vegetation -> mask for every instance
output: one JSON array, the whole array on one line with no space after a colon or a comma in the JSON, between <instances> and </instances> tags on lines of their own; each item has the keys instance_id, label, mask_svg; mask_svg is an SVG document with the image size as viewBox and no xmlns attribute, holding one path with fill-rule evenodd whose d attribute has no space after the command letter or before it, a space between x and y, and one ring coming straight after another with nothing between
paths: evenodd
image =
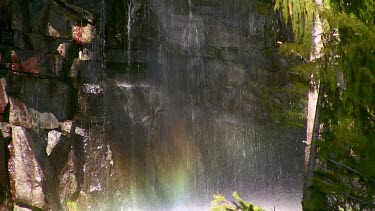
<instances>
[{"instance_id":1,"label":"vegetation","mask_svg":"<svg viewBox=\"0 0 375 211\"><path fill-rule=\"evenodd\" d=\"M212 202L211 208L209 208L213 211L267 211L257 206L254 206L252 202L246 202L239 196L237 192L233 192L233 196L237 202L232 202L228 201L225 197L219 194L220 195L214 195L214 199Z\"/></svg>"},{"instance_id":2,"label":"vegetation","mask_svg":"<svg viewBox=\"0 0 375 211\"><path fill-rule=\"evenodd\" d=\"M303 59L306 62L293 70L307 79L312 73L320 84L320 95L317 108L320 112L320 125L319 138L316 144L317 150L316 156L317 160L310 188L311 198L303 202L303 210L375 210L375 204L375 68L375 2L371 0L324 0L324 8L318 9L312 0L277 0L275 8L282 12L284 19L292 25L295 36L295 42L282 45L282 51ZM323 43L324 47L321 57L313 62L309 62L309 56L313 51L312 33L315 14L323 19Z\"/></svg>"},{"instance_id":3,"label":"vegetation","mask_svg":"<svg viewBox=\"0 0 375 211\"><path fill-rule=\"evenodd\" d=\"M69 211L79 211L78 205L77 202L73 201L69 201L71 200L67 201L66 205Z\"/></svg>"}]
</instances>

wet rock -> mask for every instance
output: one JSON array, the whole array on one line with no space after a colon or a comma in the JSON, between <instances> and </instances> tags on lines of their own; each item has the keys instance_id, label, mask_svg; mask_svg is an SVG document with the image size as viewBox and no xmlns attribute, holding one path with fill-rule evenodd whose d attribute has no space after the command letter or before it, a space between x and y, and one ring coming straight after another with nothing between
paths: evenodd
<instances>
[{"instance_id":1,"label":"wet rock","mask_svg":"<svg viewBox=\"0 0 375 211\"><path fill-rule=\"evenodd\" d=\"M68 17L66 13L61 13L55 5L50 7L49 12L49 17L47 23L47 25L45 35L50 36L56 38L71 38L71 28L74 21Z\"/></svg>"},{"instance_id":2,"label":"wet rock","mask_svg":"<svg viewBox=\"0 0 375 211\"><path fill-rule=\"evenodd\" d=\"M79 60L85 61L93 59L91 57L92 52L91 52L86 48L85 48L81 51L79 51Z\"/></svg>"},{"instance_id":3,"label":"wet rock","mask_svg":"<svg viewBox=\"0 0 375 211\"><path fill-rule=\"evenodd\" d=\"M8 6L8 5L10 2L10 0L4 0L0 2L0 8Z\"/></svg>"},{"instance_id":4,"label":"wet rock","mask_svg":"<svg viewBox=\"0 0 375 211\"><path fill-rule=\"evenodd\" d=\"M60 123L61 131L61 132L68 137L70 137L72 135L72 131L74 131L76 135L78 135L82 137L85 136L85 132L83 128L77 127L75 122L71 120L68 120Z\"/></svg>"},{"instance_id":5,"label":"wet rock","mask_svg":"<svg viewBox=\"0 0 375 211\"><path fill-rule=\"evenodd\" d=\"M26 2L23 0L13 0L11 5L10 6L12 18L11 24L13 30L18 31L28 32L30 31L30 27L28 23L28 13L27 2Z\"/></svg>"},{"instance_id":6,"label":"wet rock","mask_svg":"<svg viewBox=\"0 0 375 211\"><path fill-rule=\"evenodd\" d=\"M0 136L0 189L7 189L8 183L7 171L6 158L5 146L6 146L5 140ZM1 210L1 205L0 208Z\"/></svg>"},{"instance_id":7,"label":"wet rock","mask_svg":"<svg viewBox=\"0 0 375 211\"><path fill-rule=\"evenodd\" d=\"M12 31L0 31L0 44L3 45L9 46L14 46L15 42L14 44L14 32ZM4 48L2 45L2 49L4 49Z\"/></svg>"},{"instance_id":8,"label":"wet rock","mask_svg":"<svg viewBox=\"0 0 375 211\"><path fill-rule=\"evenodd\" d=\"M68 159L64 167L61 171L59 175L59 190L60 204L65 205L69 199L70 200L75 199L78 195L80 191L80 175L81 177L80 172L81 171L77 170L83 166L79 166L77 162L75 161L77 158L74 154L74 150L69 153Z\"/></svg>"},{"instance_id":9,"label":"wet rock","mask_svg":"<svg viewBox=\"0 0 375 211\"><path fill-rule=\"evenodd\" d=\"M49 54L50 55L46 55L46 62L45 64L47 68L46 75L57 76L61 76L62 74L63 63L63 59L61 56L57 55Z\"/></svg>"},{"instance_id":10,"label":"wet rock","mask_svg":"<svg viewBox=\"0 0 375 211\"><path fill-rule=\"evenodd\" d=\"M103 93L104 90L103 87L98 84L83 84L82 91L86 94L99 94Z\"/></svg>"},{"instance_id":11,"label":"wet rock","mask_svg":"<svg viewBox=\"0 0 375 211\"><path fill-rule=\"evenodd\" d=\"M11 138L11 125L5 122L0 122L0 129L1 137L4 139Z\"/></svg>"},{"instance_id":12,"label":"wet rock","mask_svg":"<svg viewBox=\"0 0 375 211\"><path fill-rule=\"evenodd\" d=\"M46 149L46 152L50 159L52 164L58 172L62 169L66 162L67 162L70 149L70 143L66 136L65 136L60 132L55 130L51 130L53 131L48 132L48 141Z\"/></svg>"},{"instance_id":13,"label":"wet rock","mask_svg":"<svg viewBox=\"0 0 375 211\"><path fill-rule=\"evenodd\" d=\"M29 21L32 33L38 33L42 34L45 30L48 17L49 0L39 0L37 1L28 1L28 10L30 15L29 17Z\"/></svg>"},{"instance_id":14,"label":"wet rock","mask_svg":"<svg viewBox=\"0 0 375 211\"><path fill-rule=\"evenodd\" d=\"M59 123L56 117L51 113L46 113L48 112L43 113L39 112L34 109L30 108L29 110L32 126L36 128L51 129L55 129L59 127Z\"/></svg>"},{"instance_id":15,"label":"wet rock","mask_svg":"<svg viewBox=\"0 0 375 211\"><path fill-rule=\"evenodd\" d=\"M42 34L29 33L27 35L30 41L32 48L32 49L45 53L47 52L47 48L45 43L44 38Z\"/></svg>"},{"instance_id":16,"label":"wet rock","mask_svg":"<svg viewBox=\"0 0 375 211\"><path fill-rule=\"evenodd\" d=\"M33 210L28 208L17 206L19 205L15 205L13 209L13 211L31 211Z\"/></svg>"},{"instance_id":17,"label":"wet rock","mask_svg":"<svg viewBox=\"0 0 375 211\"><path fill-rule=\"evenodd\" d=\"M70 47L69 43L62 43L58 46L57 50L60 56L65 59L68 57L69 47Z\"/></svg>"},{"instance_id":18,"label":"wet rock","mask_svg":"<svg viewBox=\"0 0 375 211\"><path fill-rule=\"evenodd\" d=\"M83 137L85 162L83 167L84 171L84 183L81 189L87 193L105 190L106 185L106 181L111 177L112 158L108 156L111 149L107 139L105 139L106 133L102 126L96 125L89 128L87 133L91 135Z\"/></svg>"},{"instance_id":19,"label":"wet rock","mask_svg":"<svg viewBox=\"0 0 375 211\"><path fill-rule=\"evenodd\" d=\"M75 105L74 94L74 90L66 84L56 80L42 79L35 78L35 77L20 76L16 78L9 78L7 85L7 93L11 96L15 96L29 107L34 109L42 113L51 113L60 121L71 119L74 113Z\"/></svg>"},{"instance_id":20,"label":"wet rock","mask_svg":"<svg viewBox=\"0 0 375 211\"><path fill-rule=\"evenodd\" d=\"M13 38L14 46L21 49L25 49L26 47L26 39L25 34L20 31L14 31L13 34Z\"/></svg>"},{"instance_id":21,"label":"wet rock","mask_svg":"<svg viewBox=\"0 0 375 211\"><path fill-rule=\"evenodd\" d=\"M55 148L58 143L67 141L61 132L53 130L48 133L48 142L46 150L47 155L50 156L52 152Z\"/></svg>"},{"instance_id":22,"label":"wet rock","mask_svg":"<svg viewBox=\"0 0 375 211\"><path fill-rule=\"evenodd\" d=\"M9 120L10 124L20 126L22 126L26 128L32 128L55 129L59 127L59 123L56 117L51 113L44 112L44 113L39 112L32 108L28 109L26 105L17 99L15 98L10 98L10 111Z\"/></svg>"},{"instance_id":23,"label":"wet rock","mask_svg":"<svg viewBox=\"0 0 375 211\"><path fill-rule=\"evenodd\" d=\"M11 145L9 145L10 156L9 165L9 173L11 184L11 189L13 200L17 203L27 204L34 207L42 209L48 209L48 206L46 202L46 197L43 188L44 187L43 183L46 178L44 173L40 164L37 160L37 153L35 150L35 144L30 135L25 128L18 126L12 126L12 140Z\"/></svg>"},{"instance_id":24,"label":"wet rock","mask_svg":"<svg viewBox=\"0 0 375 211\"><path fill-rule=\"evenodd\" d=\"M30 117L28 109L25 104L20 101L17 99L13 98L9 98L10 103L10 107L9 122L10 124L18 126L22 126L26 128L31 128L32 126Z\"/></svg>"},{"instance_id":25,"label":"wet rock","mask_svg":"<svg viewBox=\"0 0 375 211\"><path fill-rule=\"evenodd\" d=\"M2 119L2 115L4 114L5 110L6 107L9 102L7 94L5 89L6 87L6 82L4 78L0 79L0 122Z\"/></svg>"},{"instance_id":26,"label":"wet rock","mask_svg":"<svg viewBox=\"0 0 375 211\"><path fill-rule=\"evenodd\" d=\"M81 83L89 83L98 84L99 82L100 71L94 66L92 62L88 61L78 60L80 59L75 59L71 67L70 72L70 76L74 81L78 81L79 78Z\"/></svg>"},{"instance_id":27,"label":"wet rock","mask_svg":"<svg viewBox=\"0 0 375 211\"><path fill-rule=\"evenodd\" d=\"M35 74L41 74L45 72L45 59L44 54L40 53L39 51L27 50L23 50L19 53L23 71L25 72L29 72Z\"/></svg>"}]
</instances>

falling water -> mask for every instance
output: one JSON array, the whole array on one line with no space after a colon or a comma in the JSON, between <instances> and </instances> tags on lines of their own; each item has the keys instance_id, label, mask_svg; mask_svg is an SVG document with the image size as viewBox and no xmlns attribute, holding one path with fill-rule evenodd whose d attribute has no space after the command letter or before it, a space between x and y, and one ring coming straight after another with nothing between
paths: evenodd
<instances>
[{"instance_id":1,"label":"falling water","mask_svg":"<svg viewBox=\"0 0 375 211\"><path fill-rule=\"evenodd\" d=\"M303 150L303 129L293 128L272 121L272 111L262 104L263 88L275 83L285 86L289 83L273 73L281 69L280 58L270 56L264 52L271 50L276 51L276 31L268 30L274 28L278 21L272 14L259 12L261 7L259 1L241 0L234 1L151 0L147 2L151 32L151 41L145 46L137 45L137 24L142 24L142 18L136 17L138 8L132 0L128 2L126 21L127 40L126 55L116 66L107 65L103 105L106 109L106 137L111 145L114 163L112 184L107 184L111 197L106 198L108 206L121 210L208 210L213 194L218 193L229 196L236 190L245 200L250 200L267 209L275 207L279 211L301 210L300 203L302 184ZM124 71L128 66L132 71Z\"/></svg>"}]
</instances>

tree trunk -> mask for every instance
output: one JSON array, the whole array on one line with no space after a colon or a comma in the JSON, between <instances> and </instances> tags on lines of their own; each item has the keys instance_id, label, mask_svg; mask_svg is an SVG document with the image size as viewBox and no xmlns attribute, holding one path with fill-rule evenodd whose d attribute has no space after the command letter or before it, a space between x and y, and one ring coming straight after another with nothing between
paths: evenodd
<instances>
[{"instance_id":1,"label":"tree trunk","mask_svg":"<svg viewBox=\"0 0 375 211\"><path fill-rule=\"evenodd\" d=\"M319 81L314 81L314 75L311 75L310 82L312 87L308 94L308 107L307 126L306 137L305 160L305 179L303 191L303 202L311 200L311 195L310 188L312 184L313 170L314 172L316 161L316 141L319 137L320 128L319 113L319 106L321 99L319 91L320 91ZM318 13L315 16L313 34L313 39L314 51L311 55L310 62L314 62L322 56L321 50L323 49L322 35L323 33L323 25ZM323 0L315 0L315 4L321 9L323 6Z\"/></svg>"}]
</instances>

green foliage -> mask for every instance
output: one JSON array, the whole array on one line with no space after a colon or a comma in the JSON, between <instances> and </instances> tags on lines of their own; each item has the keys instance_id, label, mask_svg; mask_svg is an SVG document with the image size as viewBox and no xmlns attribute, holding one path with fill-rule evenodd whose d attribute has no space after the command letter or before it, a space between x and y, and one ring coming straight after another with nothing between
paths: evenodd
<instances>
[{"instance_id":1,"label":"green foliage","mask_svg":"<svg viewBox=\"0 0 375 211\"><path fill-rule=\"evenodd\" d=\"M219 194L217 195L213 195L214 199L211 204L210 210L215 211L267 211L257 206L254 206L252 202L246 202L239 196L237 192L233 192L233 197L235 198L236 202L230 202L223 196Z\"/></svg>"},{"instance_id":2,"label":"green foliage","mask_svg":"<svg viewBox=\"0 0 375 211\"><path fill-rule=\"evenodd\" d=\"M310 0L276 0L276 3L274 9L281 11L282 15L287 23L291 23L296 41L298 45L294 45L294 47L298 47L295 52L306 58L307 58L311 52L312 42L312 31L314 22L314 18L318 11L314 3L314 1Z\"/></svg>"},{"instance_id":3,"label":"green foliage","mask_svg":"<svg viewBox=\"0 0 375 211\"><path fill-rule=\"evenodd\" d=\"M78 205L77 202L73 201L69 201L71 200L67 201L66 205L69 211L79 211Z\"/></svg>"},{"instance_id":4,"label":"green foliage","mask_svg":"<svg viewBox=\"0 0 375 211\"><path fill-rule=\"evenodd\" d=\"M318 106L321 111L320 120L323 126L317 145L318 149L316 170L313 177L313 184L311 188L312 200L303 202L304 210L375 210L375 101L375 2L371 0L331 0L325 2L325 7L318 15L327 22L323 37L324 48L322 57L313 63L307 62L292 70L306 78L313 73L320 82L320 91L322 95ZM301 33L301 30L295 30L302 27L306 20L304 15L292 15L287 6L294 1L286 0L278 0L275 8L281 9L286 20L291 21L295 33ZM284 45L281 50L287 53L307 58L306 55L298 54L306 47L300 42L306 38L296 34L296 43ZM313 14L318 10L311 8L309 13L307 5L315 1L311 1L300 4L306 9L298 9L305 14Z\"/></svg>"}]
</instances>

